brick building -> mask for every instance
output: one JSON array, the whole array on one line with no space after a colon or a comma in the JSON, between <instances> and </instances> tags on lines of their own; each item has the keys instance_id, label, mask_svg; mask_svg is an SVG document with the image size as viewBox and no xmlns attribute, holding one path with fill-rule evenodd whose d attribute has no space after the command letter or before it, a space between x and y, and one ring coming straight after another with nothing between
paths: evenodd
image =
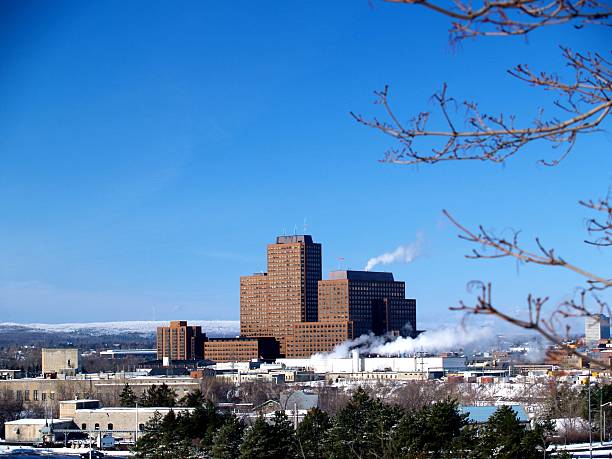
<instances>
[{"instance_id":1,"label":"brick building","mask_svg":"<svg viewBox=\"0 0 612 459\"><path fill-rule=\"evenodd\" d=\"M293 324L304 322L316 322L318 315L318 281L322 279L321 256L321 244L314 243L310 235L296 235L292 236L278 236L275 244L269 244L267 248L267 272L241 278L240 302L241 335L249 337L274 337L279 341L281 353L285 353L287 333L291 331Z\"/></svg>"},{"instance_id":2,"label":"brick building","mask_svg":"<svg viewBox=\"0 0 612 459\"><path fill-rule=\"evenodd\" d=\"M252 359L276 359L279 355L279 343L274 337L261 337L257 338L241 337L239 338L209 338L204 344L204 358L216 362L248 361Z\"/></svg>"},{"instance_id":3,"label":"brick building","mask_svg":"<svg viewBox=\"0 0 612 459\"><path fill-rule=\"evenodd\" d=\"M186 321L171 321L169 326L157 327L157 359L162 360L165 358L172 360L198 360L203 358L203 344L206 338L206 334L203 334L200 326L188 326Z\"/></svg>"}]
</instances>

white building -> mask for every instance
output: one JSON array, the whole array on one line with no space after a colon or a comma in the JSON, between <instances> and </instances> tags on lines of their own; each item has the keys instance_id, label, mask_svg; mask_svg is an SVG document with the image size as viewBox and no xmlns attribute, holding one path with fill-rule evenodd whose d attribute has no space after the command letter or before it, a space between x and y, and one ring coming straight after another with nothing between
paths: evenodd
<instances>
[{"instance_id":1,"label":"white building","mask_svg":"<svg viewBox=\"0 0 612 459\"><path fill-rule=\"evenodd\" d=\"M591 346L603 339L610 339L610 318L602 314L597 314L595 315L585 317L585 341L587 346Z\"/></svg>"}]
</instances>

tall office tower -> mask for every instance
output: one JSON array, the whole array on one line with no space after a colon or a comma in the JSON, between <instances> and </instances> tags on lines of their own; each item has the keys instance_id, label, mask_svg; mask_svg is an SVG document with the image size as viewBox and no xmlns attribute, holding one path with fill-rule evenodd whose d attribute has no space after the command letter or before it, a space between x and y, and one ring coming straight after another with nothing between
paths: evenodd
<instances>
[{"instance_id":1,"label":"tall office tower","mask_svg":"<svg viewBox=\"0 0 612 459\"><path fill-rule=\"evenodd\" d=\"M157 327L157 359L169 358L171 360L195 360L202 359L203 355L203 346L206 336L202 331L200 326L188 326L186 321L171 321L169 326Z\"/></svg>"},{"instance_id":2,"label":"tall office tower","mask_svg":"<svg viewBox=\"0 0 612 459\"><path fill-rule=\"evenodd\" d=\"M253 337L273 336L279 340L281 353L285 352L286 336L291 333L293 324L308 321L317 321L318 281L322 279L321 256L321 244L314 243L310 235L296 235L292 236L278 236L275 244L268 244L267 257L268 270L267 275L246 276L241 278L241 335Z\"/></svg>"},{"instance_id":3,"label":"tall office tower","mask_svg":"<svg viewBox=\"0 0 612 459\"><path fill-rule=\"evenodd\" d=\"M330 279L320 281L318 287L318 322L306 322L293 325L293 333L289 335L286 353L288 357L307 357L315 353L332 351L335 346L347 340L353 339L364 334L416 336L416 300L405 298L405 282L394 281L392 273L356 271L335 271L330 274Z\"/></svg>"},{"instance_id":4,"label":"tall office tower","mask_svg":"<svg viewBox=\"0 0 612 459\"><path fill-rule=\"evenodd\" d=\"M585 341L588 346L596 345L601 339L610 339L610 318L602 314L597 314L595 315L585 317Z\"/></svg>"},{"instance_id":5,"label":"tall office tower","mask_svg":"<svg viewBox=\"0 0 612 459\"><path fill-rule=\"evenodd\" d=\"M273 336L270 325L269 295L268 280L267 273L257 273L251 276L242 276L240 279L240 335L247 337L266 337Z\"/></svg>"},{"instance_id":6,"label":"tall office tower","mask_svg":"<svg viewBox=\"0 0 612 459\"><path fill-rule=\"evenodd\" d=\"M392 273L361 271L335 271L330 273L330 279L319 282L319 322L337 320L353 322L353 332L355 336L370 333L381 335L389 333L404 336L413 336L416 331L416 299L405 299L405 283L401 281L395 281Z\"/></svg>"}]
</instances>

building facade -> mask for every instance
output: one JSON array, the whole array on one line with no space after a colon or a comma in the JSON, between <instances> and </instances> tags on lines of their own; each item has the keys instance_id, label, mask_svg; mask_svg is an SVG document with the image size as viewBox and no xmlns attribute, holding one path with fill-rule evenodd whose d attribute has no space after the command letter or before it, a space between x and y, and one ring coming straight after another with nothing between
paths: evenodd
<instances>
[{"instance_id":1,"label":"building facade","mask_svg":"<svg viewBox=\"0 0 612 459\"><path fill-rule=\"evenodd\" d=\"M42 372L45 377L55 377L58 375L63 375L74 376L79 370L79 350L74 348L56 348L52 349L46 348L41 349L42 359Z\"/></svg>"},{"instance_id":2,"label":"building facade","mask_svg":"<svg viewBox=\"0 0 612 459\"><path fill-rule=\"evenodd\" d=\"M240 337L238 338L209 338L204 344L204 359L216 362L233 362L248 361L254 359L263 359L265 360L278 358L280 353L279 343L275 338L269 337L250 338L248 337Z\"/></svg>"},{"instance_id":3,"label":"building facade","mask_svg":"<svg viewBox=\"0 0 612 459\"><path fill-rule=\"evenodd\" d=\"M285 353L287 335L291 333L293 324L318 321L318 282L322 278L321 255L321 244L315 243L310 235L295 235L293 236L278 236L275 244L269 244L267 248L267 273L241 277L241 335L249 337L274 337L279 341L281 353Z\"/></svg>"},{"instance_id":4,"label":"building facade","mask_svg":"<svg viewBox=\"0 0 612 459\"><path fill-rule=\"evenodd\" d=\"M323 322L334 320L350 321L354 324L354 337L370 333L377 335L391 334L403 336L413 336L416 330L416 299L405 299L405 283L401 281L395 281L392 273L364 271L335 271L330 273L330 279L320 281L318 286L319 298L319 320Z\"/></svg>"},{"instance_id":5,"label":"building facade","mask_svg":"<svg viewBox=\"0 0 612 459\"><path fill-rule=\"evenodd\" d=\"M610 339L610 318L602 314L596 314L594 315L585 317L585 341L588 346L596 345L601 339Z\"/></svg>"},{"instance_id":6,"label":"building facade","mask_svg":"<svg viewBox=\"0 0 612 459\"><path fill-rule=\"evenodd\" d=\"M203 358L203 344L206 338L206 334L203 334L200 326L188 326L186 321L171 321L169 326L157 327L157 359L162 360L165 358L172 360L198 360Z\"/></svg>"}]
</instances>

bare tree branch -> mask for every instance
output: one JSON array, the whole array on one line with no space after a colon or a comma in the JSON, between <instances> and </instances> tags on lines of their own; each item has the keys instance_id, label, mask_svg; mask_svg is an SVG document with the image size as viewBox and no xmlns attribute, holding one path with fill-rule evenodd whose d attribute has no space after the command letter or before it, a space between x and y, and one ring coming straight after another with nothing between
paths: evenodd
<instances>
[{"instance_id":1,"label":"bare tree branch","mask_svg":"<svg viewBox=\"0 0 612 459\"><path fill-rule=\"evenodd\" d=\"M437 2L425 0L386 0L387 2L422 6L454 19L450 32L453 40L459 40L470 37L483 36L495 36L524 35L540 27L575 22L578 29L586 24L610 25L609 19L612 14L612 9L609 4L595 0L487 0L476 2L461 0L451 0L444 2Z\"/></svg>"},{"instance_id":2,"label":"bare tree branch","mask_svg":"<svg viewBox=\"0 0 612 459\"><path fill-rule=\"evenodd\" d=\"M585 54L575 53L565 47L561 49L568 66L574 71L574 81L565 83L556 75L543 72L535 73L526 65L520 65L509 71L510 75L533 86L557 93L560 98L554 104L569 116L564 119L553 118L542 120L542 109L529 127L516 127L514 115L492 115L481 113L476 103L467 101L460 104L465 110L463 121L464 129L456 128L460 123L454 120L448 105L456 101L447 95L447 85L443 85L442 90L432 96L432 100L438 108L446 125L442 128L428 128L432 112L422 112L412 119L406 128L390 105L388 85L381 91L376 91L377 103L383 106L386 116L386 120L372 119L350 112L355 120L362 124L380 131L398 141L399 146L387 151L383 161L398 164L432 164L443 161L473 160L503 163L527 144L540 140L547 141L555 147L566 145L565 151L553 160L539 160L544 165L555 166L569 154L579 135L596 131L612 109L612 63L599 54ZM417 148L416 141L424 138L442 139L440 145L423 152Z\"/></svg>"},{"instance_id":3,"label":"bare tree branch","mask_svg":"<svg viewBox=\"0 0 612 459\"><path fill-rule=\"evenodd\" d=\"M444 215L460 230L459 238L482 245L485 250L481 251L473 249L470 255L466 255L466 257L476 259L513 257L523 263L532 263L541 265L558 266L565 268L578 274L586 278L591 288L601 290L612 286L612 279L602 277L570 263L555 253L554 249L546 249L536 237L536 242L539 252L525 250L519 244L518 240L519 232L514 232L511 239L501 238L490 233L481 226L479 226L479 232L474 232L459 223L447 210L443 210ZM491 253L486 252L487 249L492 249Z\"/></svg>"},{"instance_id":4,"label":"bare tree branch","mask_svg":"<svg viewBox=\"0 0 612 459\"><path fill-rule=\"evenodd\" d=\"M555 315L560 314L558 309L553 312L550 319L546 320L541 317L543 307L549 298L534 297L530 294L527 299L528 315L528 319L526 320L515 317L505 313L493 305L491 297L491 283L486 284L479 281L475 281L469 284L470 289L477 288L478 292L475 305L468 305L461 301L458 307L451 307L450 309L456 311L462 311L467 314L476 315L492 315L518 327L536 332L551 342L556 344L569 354L574 355L582 359L583 362L609 369L612 369L612 365L603 361L594 358L580 351L574 347L566 344L567 336L561 336L557 331L558 325L555 319ZM566 335L569 335L569 326L566 329Z\"/></svg>"}]
</instances>

